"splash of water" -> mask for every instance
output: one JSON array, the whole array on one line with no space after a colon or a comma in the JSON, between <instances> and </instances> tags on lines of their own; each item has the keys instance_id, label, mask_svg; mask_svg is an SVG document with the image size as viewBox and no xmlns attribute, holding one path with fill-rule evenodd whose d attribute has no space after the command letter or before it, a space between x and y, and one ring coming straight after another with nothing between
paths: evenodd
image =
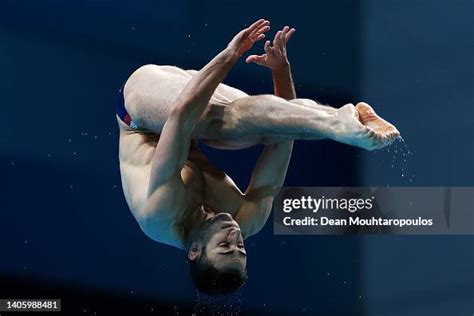
<instances>
[{"instance_id":1,"label":"splash of water","mask_svg":"<svg viewBox=\"0 0 474 316\"><path fill-rule=\"evenodd\" d=\"M403 179L406 184L413 184L415 177L415 173L409 168L410 160L413 155L412 151L408 145L402 137L398 137L391 146L385 148L381 151L385 151L391 155L391 160L390 165L392 169L396 170L400 174L400 178Z\"/></svg>"},{"instance_id":2,"label":"splash of water","mask_svg":"<svg viewBox=\"0 0 474 316\"><path fill-rule=\"evenodd\" d=\"M241 311L241 292L237 291L231 294L210 296L197 291L197 299L194 307L194 311L193 316L209 315L210 316L236 316L240 315Z\"/></svg>"}]
</instances>

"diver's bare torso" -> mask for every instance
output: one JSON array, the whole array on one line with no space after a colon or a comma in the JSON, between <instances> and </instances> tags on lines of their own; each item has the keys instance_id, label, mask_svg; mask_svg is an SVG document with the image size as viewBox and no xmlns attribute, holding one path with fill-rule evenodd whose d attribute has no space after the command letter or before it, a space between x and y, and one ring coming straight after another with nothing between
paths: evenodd
<instances>
[{"instance_id":1,"label":"diver's bare torso","mask_svg":"<svg viewBox=\"0 0 474 316\"><path fill-rule=\"evenodd\" d=\"M181 172L181 176L186 187L187 197L187 207L184 213L184 217L177 213L180 218L170 221L169 226L165 225L159 229L159 233L156 237L157 241L179 248L184 248L183 238L187 221L200 221L206 217L209 209L216 210L224 204L213 196L213 188L208 184L223 178L227 179L227 185L233 185L230 179L223 173L214 168L210 167L205 156L196 148L191 148L187 161ZM119 154L122 185L126 201L134 216L140 217L146 206L148 195L148 187L150 179L151 165L153 156L159 136L149 132L138 132L131 129L118 119L120 130ZM234 199L239 197L235 195ZM230 204L225 206L229 208Z\"/></svg>"},{"instance_id":2,"label":"diver's bare torso","mask_svg":"<svg viewBox=\"0 0 474 316\"><path fill-rule=\"evenodd\" d=\"M148 190L150 178L152 161L159 138L159 134L167 118L176 98L195 72L191 70L187 71L172 66L154 66L149 68L154 72L137 75L135 71L125 85L125 106L128 113L141 112L140 117L146 117L146 111L159 111L160 115L153 114L154 119L161 116L162 120L154 120L153 130L140 129L136 130L128 126L117 117L117 121L120 129L119 156L122 185L126 200L134 216L138 218L144 213L148 198ZM186 208L183 213L176 212L176 218L170 220L168 225L158 228L159 233L154 237L157 241L180 248L184 248L183 239L190 221L200 222L213 211L224 212L234 215L242 202L242 194L232 181L227 175L210 164L207 158L193 143L190 149L187 161L181 171L181 177L186 188ZM130 98L135 84L150 85L149 89L159 90L161 95L159 100L150 99L140 102L140 109L134 108L139 103L126 104ZM215 100L227 102L233 97L238 97L244 93L230 87L226 86L220 89L221 94L216 93ZM141 126L140 121L136 125Z\"/></svg>"},{"instance_id":3,"label":"diver's bare torso","mask_svg":"<svg viewBox=\"0 0 474 316\"><path fill-rule=\"evenodd\" d=\"M371 150L387 146L400 134L395 127L378 116L369 105L360 103L356 105L347 104L339 109L323 106L312 100L297 99L291 76L291 69L286 58L285 45L291 31L286 27L275 35L273 48L266 43L267 66L272 68L275 95L250 96L237 89L224 85L222 81L235 63L255 42L261 40L269 29L269 21L260 19L234 36L227 46L198 72L184 70L170 66L145 65L136 70L129 78L124 88L125 108L138 129L134 130L117 118L120 128L120 164L123 189L130 208L145 233L154 240L181 248L189 241L189 236L201 223L210 218L231 218L225 215L213 217L213 213L222 212L230 213L239 224L244 238L254 234L262 228L268 218L277 189L282 186L291 154L294 139L316 140L326 138ZM218 148L236 149L262 143L265 145L252 173L248 187L243 194L226 174L212 166L206 158L193 143L196 138Z\"/></svg>"}]
</instances>

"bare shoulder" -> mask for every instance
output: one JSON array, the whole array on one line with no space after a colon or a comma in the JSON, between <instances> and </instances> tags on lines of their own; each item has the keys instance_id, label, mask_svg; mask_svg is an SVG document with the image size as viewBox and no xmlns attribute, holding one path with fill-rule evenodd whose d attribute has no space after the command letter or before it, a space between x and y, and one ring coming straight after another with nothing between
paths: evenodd
<instances>
[{"instance_id":1,"label":"bare shoulder","mask_svg":"<svg viewBox=\"0 0 474 316\"><path fill-rule=\"evenodd\" d=\"M150 238L156 241L180 248L183 248L183 237L182 220L186 212L189 208L189 198L183 181L185 177L185 167L181 172L174 175L159 185L155 186L147 185L146 201L140 214L136 215L136 219L144 233Z\"/></svg>"}]
</instances>

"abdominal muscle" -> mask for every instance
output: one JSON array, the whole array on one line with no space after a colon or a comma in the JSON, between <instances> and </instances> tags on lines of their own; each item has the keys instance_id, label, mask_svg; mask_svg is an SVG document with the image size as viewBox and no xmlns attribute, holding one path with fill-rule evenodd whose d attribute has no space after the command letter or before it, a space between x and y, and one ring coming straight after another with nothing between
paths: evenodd
<instances>
[{"instance_id":1,"label":"abdominal muscle","mask_svg":"<svg viewBox=\"0 0 474 316\"><path fill-rule=\"evenodd\" d=\"M147 203L148 189L152 162L159 136L149 132L139 131L133 130L117 118L120 130L119 151L120 169L123 192L128 205L135 217L140 217ZM198 162L194 162L188 158L181 171L181 177L186 188L186 192L188 204L185 214L199 210L203 203L204 182L201 169Z\"/></svg>"},{"instance_id":2,"label":"abdominal muscle","mask_svg":"<svg viewBox=\"0 0 474 316\"><path fill-rule=\"evenodd\" d=\"M132 129L125 124L118 118L117 119L120 130L119 149L119 154L120 170L122 186L125 198L130 209L134 215L138 216L145 206L147 197L148 183L150 178L151 164L156 145L158 138L156 135L150 133L138 132Z\"/></svg>"}]
</instances>

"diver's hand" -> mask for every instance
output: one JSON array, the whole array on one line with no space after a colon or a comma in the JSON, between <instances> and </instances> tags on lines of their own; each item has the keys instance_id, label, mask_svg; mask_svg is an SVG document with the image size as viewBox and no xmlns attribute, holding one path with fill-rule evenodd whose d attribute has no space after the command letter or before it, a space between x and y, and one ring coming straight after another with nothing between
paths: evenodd
<instances>
[{"instance_id":1,"label":"diver's hand","mask_svg":"<svg viewBox=\"0 0 474 316\"><path fill-rule=\"evenodd\" d=\"M264 19L260 19L252 24L247 28L239 32L231 41L228 45L228 49L229 49L235 52L240 56L241 56L252 47L255 42L261 40L265 37L264 33L270 30L270 22Z\"/></svg>"},{"instance_id":2,"label":"diver's hand","mask_svg":"<svg viewBox=\"0 0 474 316\"><path fill-rule=\"evenodd\" d=\"M264 48L265 53L261 55L251 55L247 57L246 62L248 63L252 62L262 66L264 66L276 71L277 71L284 67L288 66L289 62L287 56L287 51L286 46L289 40L295 31L295 29L285 26L283 29L277 32L273 40L273 44L271 45L270 41L266 41Z\"/></svg>"},{"instance_id":3,"label":"diver's hand","mask_svg":"<svg viewBox=\"0 0 474 316\"><path fill-rule=\"evenodd\" d=\"M380 149L391 144L400 134L394 126L378 117L373 111L369 114L367 108L359 103L355 108L353 104L348 104L338 109L334 115L335 120L329 137L340 142L370 150ZM375 120L375 117L390 125L391 127L384 126L383 128L378 128L373 124L366 124L368 119L370 118Z\"/></svg>"}]
</instances>

